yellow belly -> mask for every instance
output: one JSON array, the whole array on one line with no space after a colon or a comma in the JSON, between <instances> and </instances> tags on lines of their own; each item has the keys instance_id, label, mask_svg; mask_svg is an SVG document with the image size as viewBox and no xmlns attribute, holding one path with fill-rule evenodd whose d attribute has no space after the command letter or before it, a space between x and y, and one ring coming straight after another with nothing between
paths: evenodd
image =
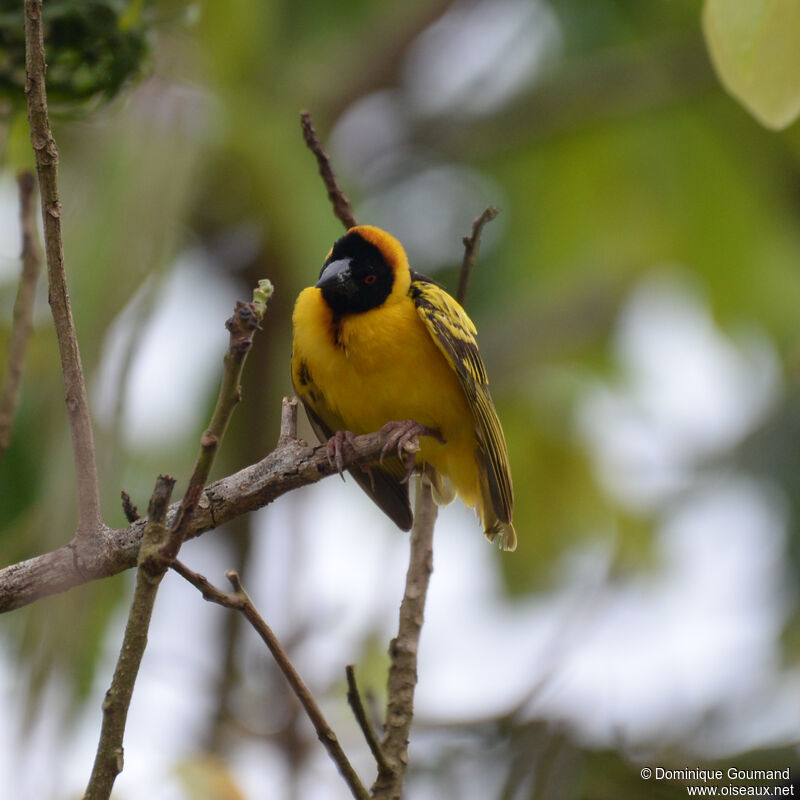
<instances>
[{"instance_id":1,"label":"yellow belly","mask_svg":"<svg viewBox=\"0 0 800 800\"><path fill-rule=\"evenodd\" d=\"M297 375L300 363L304 363L315 389L322 393L324 406L335 429L338 423L357 434L379 430L387 421L411 419L439 431L446 441L444 445L429 437L421 437L417 463L426 462L449 479L466 505L473 506L479 497L478 474L475 460L476 440L473 417L457 376L430 336L409 298L371 311L343 318L338 333L338 344L333 340L331 315L318 290L310 287L299 295L294 314L295 334L293 356L293 371L297 391L304 392Z\"/></svg>"}]
</instances>

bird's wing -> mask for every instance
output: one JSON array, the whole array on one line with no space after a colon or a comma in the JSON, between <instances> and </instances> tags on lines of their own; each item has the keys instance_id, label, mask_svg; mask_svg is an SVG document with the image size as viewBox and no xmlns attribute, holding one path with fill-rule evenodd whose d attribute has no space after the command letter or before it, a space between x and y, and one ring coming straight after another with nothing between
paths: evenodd
<instances>
[{"instance_id":1,"label":"bird's wing","mask_svg":"<svg viewBox=\"0 0 800 800\"><path fill-rule=\"evenodd\" d=\"M474 418L479 444L479 460L486 470L493 507L498 518L506 523L512 522L513 496L508 455L504 435L489 392L487 374L475 340L476 328L459 303L436 283L416 273L412 273L410 292L418 313L436 344L458 376Z\"/></svg>"},{"instance_id":2,"label":"bird's wing","mask_svg":"<svg viewBox=\"0 0 800 800\"><path fill-rule=\"evenodd\" d=\"M403 480L406 474L405 470L396 456L386 458L382 464L371 465L369 474L357 467L347 471L378 506L401 530L410 530L413 522L413 517L409 497L408 482ZM345 430L347 426L330 408L325 402L323 393L314 385L311 377L306 369L302 375L292 375L295 388L303 403L310 423L320 442L327 442L336 431Z\"/></svg>"}]
</instances>

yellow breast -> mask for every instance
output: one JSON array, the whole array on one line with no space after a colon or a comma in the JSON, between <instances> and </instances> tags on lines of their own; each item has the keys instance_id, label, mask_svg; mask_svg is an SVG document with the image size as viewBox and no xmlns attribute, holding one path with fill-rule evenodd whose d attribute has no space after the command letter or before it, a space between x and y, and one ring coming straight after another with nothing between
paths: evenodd
<instances>
[{"instance_id":1,"label":"yellow breast","mask_svg":"<svg viewBox=\"0 0 800 800\"><path fill-rule=\"evenodd\" d=\"M298 393L304 393L300 372L303 368L321 399L310 403L333 430L343 427L357 434L379 430L387 421L411 419L439 431L446 441L445 446L428 437L421 438L418 460L428 462L443 474L450 477L468 504L475 490L477 476L474 464L476 441L474 421L458 378L432 339L409 297L392 298L379 308L363 313L344 316L337 325L319 290L312 287L303 291L298 298L294 313L293 376Z\"/></svg>"},{"instance_id":2,"label":"yellow breast","mask_svg":"<svg viewBox=\"0 0 800 800\"><path fill-rule=\"evenodd\" d=\"M421 423L440 430L446 439L455 422L459 428L471 415L457 377L432 340L411 301L397 302L357 315L345 315L337 327L318 289L308 288L299 295L294 314L294 361L303 360L315 386L322 392L329 408L346 423L355 434L378 430L386 421L411 418Z\"/></svg>"}]
</instances>

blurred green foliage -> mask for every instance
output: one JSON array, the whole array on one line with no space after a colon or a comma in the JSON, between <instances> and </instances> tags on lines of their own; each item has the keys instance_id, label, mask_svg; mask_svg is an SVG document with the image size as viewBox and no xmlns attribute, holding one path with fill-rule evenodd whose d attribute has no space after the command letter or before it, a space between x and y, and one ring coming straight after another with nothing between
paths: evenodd
<instances>
[{"instance_id":1,"label":"blurred green foliage","mask_svg":"<svg viewBox=\"0 0 800 800\"><path fill-rule=\"evenodd\" d=\"M142 17L145 1L127 2L120 0L48 0L44 17L44 34L47 45L48 70L47 75L48 98L52 104L70 106L99 96L107 100L114 97L125 84L140 74L149 52L147 28ZM25 58L24 12L22 3L14 0L4 0L0 5L0 95L11 101L14 107L24 107Z\"/></svg>"}]
</instances>

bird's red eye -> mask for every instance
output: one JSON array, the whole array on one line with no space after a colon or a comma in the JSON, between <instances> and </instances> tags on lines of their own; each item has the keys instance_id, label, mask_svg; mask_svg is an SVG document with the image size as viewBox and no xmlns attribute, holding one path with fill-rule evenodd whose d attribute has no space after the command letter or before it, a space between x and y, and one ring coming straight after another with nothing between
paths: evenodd
<instances>
[{"instance_id":1,"label":"bird's red eye","mask_svg":"<svg viewBox=\"0 0 800 800\"><path fill-rule=\"evenodd\" d=\"M376 280L376 275L374 274L368 274L364 279L364 283L368 285L369 285L373 284Z\"/></svg>"}]
</instances>

